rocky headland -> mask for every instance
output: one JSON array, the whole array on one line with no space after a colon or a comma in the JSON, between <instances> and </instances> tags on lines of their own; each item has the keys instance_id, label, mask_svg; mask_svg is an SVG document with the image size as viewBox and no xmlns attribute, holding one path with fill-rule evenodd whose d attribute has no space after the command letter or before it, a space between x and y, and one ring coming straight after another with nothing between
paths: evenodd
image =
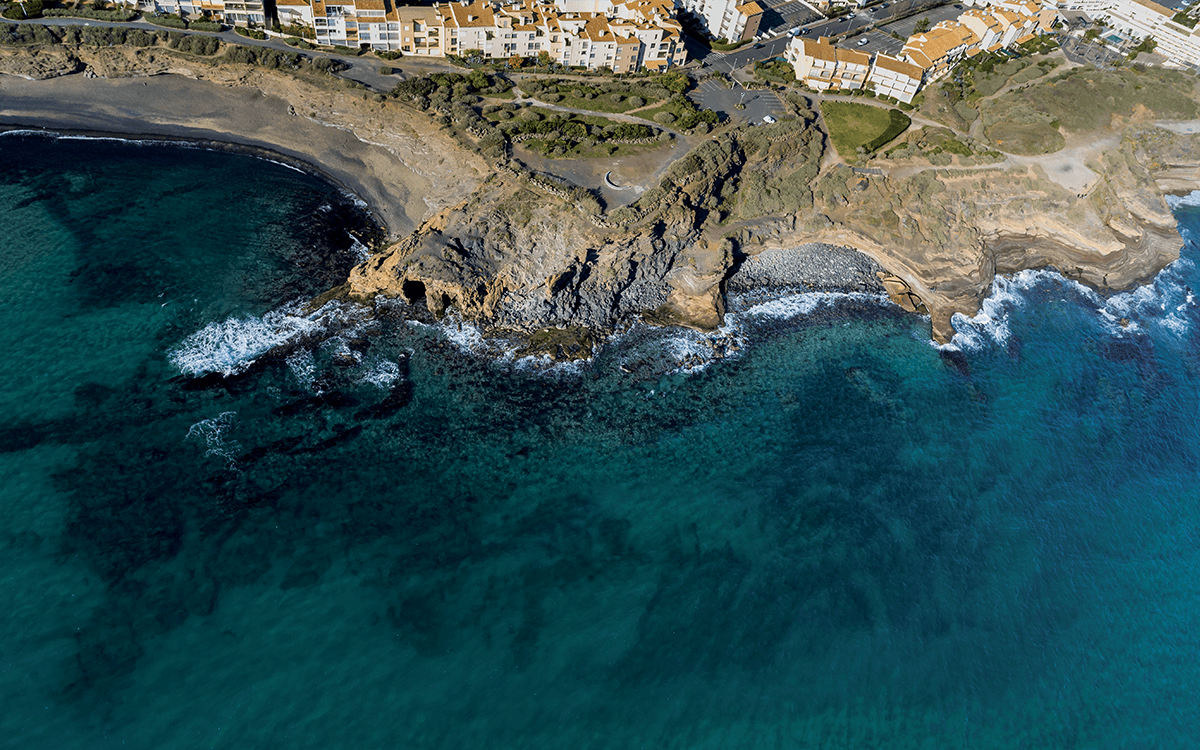
<instances>
[{"instance_id":1,"label":"rocky headland","mask_svg":"<svg viewBox=\"0 0 1200 750\"><path fill-rule=\"evenodd\" d=\"M524 167L519 149L512 160L487 155L485 130L461 128L449 114L433 116L416 105L324 77L190 56L162 48L47 46L0 49L0 123L208 139L262 147L312 163L368 201L393 237L331 294L370 303L379 296L400 297L438 317L450 306L485 329L539 336L555 331L607 332L633 319L706 329L721 325L727 293L773 285L825 290L887 291L903 308L930 315L934 339L948 341L954 313L974 314L996 274L1049 266L1101 290L1123 290L1148 279L1177 257L1182 243L1163 192L1193 189L1200 174L1200 136L1185 127L1161 128L1159 113L1141 101L1127 112L1113 113L1102 132L1068 132L1059 161L1029 159L959 136L969 147L992 154L984 163L956 158L949 164L921 156L919 134L937 129L928 121L905 136L912 146L853 168L831 153L817 113L796 95L786 97L795 117L764 127L721 127L655 177L634 204L609 211L579 197L581 186L562 183ZM1193 82L1171 83L1196 101Z\"/></svg>"}]
</instances>

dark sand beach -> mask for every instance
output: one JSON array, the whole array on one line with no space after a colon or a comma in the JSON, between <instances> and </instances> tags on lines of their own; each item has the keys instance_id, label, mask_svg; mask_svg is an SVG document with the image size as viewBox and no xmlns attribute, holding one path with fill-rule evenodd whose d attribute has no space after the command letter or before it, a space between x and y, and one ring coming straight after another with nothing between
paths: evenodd
<instances>
[{"instance_id":1,"label":"dark sand beach","mask_svg":"<svg viewBox=\"0 0 1200 750\"><path fill-rule=\"evenodd\" d=\"M235 87L173 75L114 79L90 78L79 75L36 81L0 74L0 127L210 141L269 151L290 163L301 162L365 200L392 236L411 231L433 207L425 198L438 190L428 176L416 172L392 149L362 140L349 130L306 116L286 100L251 87Z\"/></svg>"}]
</instances>

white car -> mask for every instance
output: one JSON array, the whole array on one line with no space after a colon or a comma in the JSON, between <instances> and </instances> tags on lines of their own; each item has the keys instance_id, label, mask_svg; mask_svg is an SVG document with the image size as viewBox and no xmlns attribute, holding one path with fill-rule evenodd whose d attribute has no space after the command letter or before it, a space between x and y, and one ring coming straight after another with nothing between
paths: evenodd
<instances>
[{"instance_id":1,"label":"white car","mask_svg":"<svg viewBox=\"0 0 1200 750\"><path fill-rule=\"evenodd\" d=\"M868 43L869 43L870 39L864 38L859 40L856 44L858 46L862 46Z\"/></svg>"},{"instance_id":2,"label":"white car","mask_svg":"<svg viewBox=\"0 0 1200 750\"><path fill-rule=\"evenodd\" d=\"M762 119L763 122L767 124L771 124L776 122L776 120L773 116L769 115L765 115Z\"/></svg>"}]
</instances>

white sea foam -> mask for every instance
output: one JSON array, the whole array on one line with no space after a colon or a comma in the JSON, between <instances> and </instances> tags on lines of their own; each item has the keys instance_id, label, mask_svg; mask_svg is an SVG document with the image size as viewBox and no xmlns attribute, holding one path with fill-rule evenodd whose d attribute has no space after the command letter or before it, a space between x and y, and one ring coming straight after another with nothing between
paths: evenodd
<instances>
[{"instance_id":1,"label":"white sea foam","mask_svg":"<svg viewBox=\"0 0 1200 750\"><path fill-rule=\"evenodd\" d=\"M1185 196L1168 195L1164 196L1167 205L1172 209L1182 206L1200 206L1200 191L1193 191Z\"/></svg>"},{"instance_id":2,"label":"white sea foam","mask_svg":"<svg viewBox=\"0 0 1200 750\"><path fill-rule=\"evenodd\" d=\"M186 438L191 439L203 439L207 448L205 456L216 456L227 460L231 468L236 464L236 456L241 450L241 446L235 441L228 441L227 437L236 420L236 412L229 411L222 413L215 417L198 422L190 426Z\"/></svg>"},{"instance_id":3,"label":"white sea foam","mask_svg":"<svg viewBox=\"0 0 1200 750\"><path fill-rule=\"evenodd\" d=\"M332 302L313 313L304 313L299 303L291 303L258 317L243 316L211 323L186 338L170 352L170 360L184 375L197 376L214 373L230 376L244 371L262 355L280 346L297 341L303 337L316 335L333 325L346 326L366 314L353 307L344 307Z\"/></svg>"},{"instance_id":4,"label":"white sea foam","mask_svg":"<svg viewBox=\"0 0 1200 750\"><path fill-rule=\"evenodd\" d=\"M316 365L315 357L311 351L304 349L287 358L287 365L301 387L309 391L315 391Z\"/></svg>"},{"instance_id":5,"label":"white sea foam","mask_svg":"<svg viewBox=\"0 0 1200 750\"><path fill-rule=\"evenodd\" d=\"M364 262L370 258L370 249L362 243L352 234L347 233L351 241L351 249L355 256L356 260L360 263Z\"/></svg>"},{"instance_id":6,"label":"white sea foam","mask_svg":"<svg viewBox=\"0 0 1200 750\"><path fill-rule=\"evenodd\" d=\"M991 292L982 302L978 313L973 318L957 312L951 317L951 324L956 332L948 344L935 346L940 349L954 351L977 351L991 344L1002 346L1007 343L1011 335L1009 317L1012 311L1026 304L1026 293L1039 284L1050 282L1058 282L1082 292L1099 304L1099 297L1092 291L1052 270L1023 270L1010 276L996 276L993 280Z\"/></svg>"},{"instance_id":7,"label":"white sea foam","mask_svg":"<svg viewBox=\"0 0 1200 750\"><path fill-rule=\"evenodd\" d=\"M384 391L390 390L401 378L401 369L398 362L388 359L375 362L368 362L362 370L358 373L357 382L372 385Z\"/></svg>"}]
</instances>

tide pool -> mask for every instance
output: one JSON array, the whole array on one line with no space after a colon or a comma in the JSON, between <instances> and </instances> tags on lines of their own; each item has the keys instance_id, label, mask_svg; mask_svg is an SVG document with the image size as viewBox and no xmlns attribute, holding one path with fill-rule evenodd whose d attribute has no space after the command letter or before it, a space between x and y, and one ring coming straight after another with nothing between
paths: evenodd
<instances>
[{"instance_id":1,"label":"tide pool","mask_svg":"<svg viewBox=\"0 0 1200 750\"><path fill-rule=\"evenodd\" d=\"M334 304L312 313L301 303L341 281L360 253L347 232L367 225L352 199L314 178L262 160L192 147L0 136L0 348L0 602L0 741L13 747L802 748L1193 748L1199 735L1200 643L1198 349L1194 234L1200 209L1185 200L1174 206L1188 240L1181 259L1145 288L1105 299L1049 270L999 280L979 317L958 320L957 365L927 342L928 324L870 296L737 298L726 329L713 336L635 326L585 364L546 370L476 336L469 323L417 324L399 302L374 317Z\"/></svg>"}]
</instances>

